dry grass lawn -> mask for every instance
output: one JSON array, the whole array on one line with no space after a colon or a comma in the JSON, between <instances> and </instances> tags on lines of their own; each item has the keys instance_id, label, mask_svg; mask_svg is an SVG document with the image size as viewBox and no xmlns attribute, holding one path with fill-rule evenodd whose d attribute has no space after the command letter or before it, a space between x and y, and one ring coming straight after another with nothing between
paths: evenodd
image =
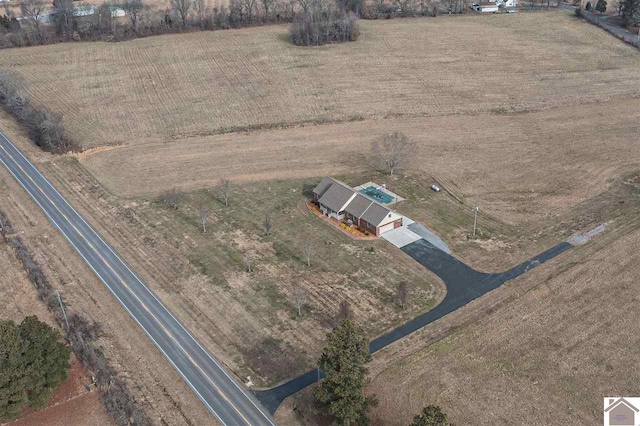
<instances>
[{"instance_id":1,"label":"dry grass lawn","mask_svg":"<svg viewBox=\"0 0 640 426\"><path fill-rule=\"evenodd\" d=\"M0 297L3 302L3 307L0 313L0 320L11 320L17 323L21 322L26 316L35 315L41 320L53 325L52 319L44 306L37 298L34 288L28 280L24 271L20 263L16 259L12 249L4 241L0 235Z\"/></svg>"},{"instance_id":2,"label":"dry grass lawn","mask_svg":"<svg viewBox=\"0 0 640 426\"><path fill-rule=\"evenodd\" d=\"M514 282L513 286L520 287L520 297L474 324L426 348L418 341L411 354L399 360L376 366L383 369L368 387L368 391L378 395L381 404L373 411L374 425L406 425L425 404L441 405L456 424L490 424L495 425L602 424L602 397L614 395L636 395L640 393L639 376L640 340L638 333L637 259L631 255L640 249L640 233L635 225L635 231L623 237L616 232L615 239L604 236L605 243L595 242L596 247L575 248L552 268L542 268Z\"/></svg>"}]
</instances>

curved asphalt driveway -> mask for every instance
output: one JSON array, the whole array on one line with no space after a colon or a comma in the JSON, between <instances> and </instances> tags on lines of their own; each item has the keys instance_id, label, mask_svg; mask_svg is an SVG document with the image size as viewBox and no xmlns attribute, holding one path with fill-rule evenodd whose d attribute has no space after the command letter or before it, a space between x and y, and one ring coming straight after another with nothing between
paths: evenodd
<instances>
[{"instance_id":1,"label":"curved asphalt driveway","mask_svg":"<svg viewBox=\"0 0 640 426\"><path fill-rule=\"evenodd\" d=\"M573 246L567 242L561 243L542 253L502 273L484 273L476 271L458 259L436 247L425 239L420 239L401 248L407 254L442 279L447 289L447 294L441 303L433 309L427 312L370 342L369 349L371 354L375 352L452 312L492 290L549 260L569 249ZM316 382L325 375L317 370L313 370L272 389L255 392L258 398L273 414L285 398Z\"/></svg>"},{"instance_id":2,"label":"curved asphalt driveway","mask_svg":"<svg viewBox=\"0 0 640 426\"><path fill-rule=\"evenodd\" d=\"M4 135L0 132L0 160L10 172L42 209L52 223L65 237L114 296L133 318L220 423L230 426L251 425L276 425L272 418L250 392L246 391L196 340L120 257L75 210Z\"/></svg>"}]
</instances>

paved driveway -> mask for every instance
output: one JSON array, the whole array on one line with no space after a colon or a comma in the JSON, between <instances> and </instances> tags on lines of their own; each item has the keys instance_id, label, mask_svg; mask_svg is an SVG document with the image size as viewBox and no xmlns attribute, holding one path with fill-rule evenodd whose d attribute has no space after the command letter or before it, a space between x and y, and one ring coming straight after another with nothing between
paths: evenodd
<instances>
[{"instance_id":1,"label":"paved driveway","mask_svg":"<svg viewBox=\"0 0 640 426\"><path fill-rule=\"evenodd\" d=\"M370 354L375 352L437 320L507 282L553 258L572 247L569 243L563 242L532 258L504 272L498 273L486 273L477 271L425 239L421 238L403 246L401 250L442 279L447 289L447 294L441 303L433 309L421 315L372 341L369 346ZM285 398L303 389L324 377L323 373L317 370L313 370L272 389L255 392L258 399L273 413ZM398 233L398 240L404 238L404 231Z\"/></svg>"},{"instance_id":2,"label":"paved driveway","mask_svg":"<svg viewBox=\"0 0 640 426\"><path fill-rule=\"evenodd\" d=\"M423 238L412 231L407 227L404 226L381 234L381 237L389 242L398 248L400 248L419 240Z\"/></svg>"}]
</instances>

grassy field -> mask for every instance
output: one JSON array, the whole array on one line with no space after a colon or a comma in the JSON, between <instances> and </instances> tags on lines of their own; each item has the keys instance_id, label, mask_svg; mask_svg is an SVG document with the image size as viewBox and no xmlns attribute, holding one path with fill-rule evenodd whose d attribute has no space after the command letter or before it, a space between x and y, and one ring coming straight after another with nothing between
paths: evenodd
<instances>
[{"instance_id":1,"label":"grassy field","mask_svg":"<svg viewBox=\"0 0 640 426\"><path fill-rule=\"evenodd\" d=\"M230 206L224 206L215 190L199 191L182 195L176 211L157 202L141 203L134 209L139 220L148 224L180 252L199 273L175 284L175 291L198 312L202 329L223 335L241 353L238 365L249 369L256 384L274 383L313 367L327 332L336 324L342 300L350 304L355 320L362 324L370 337L375 337L433 307L444 297L444 289L439 280L411 259L382 240L357 241L344 234L341 230L318 218L307 209L302 188L314 185L317 181L272 181L231 187ZM400 282L409 282L412 288L410 302L403 310L396 302L395 290ZM210 213L207 233L203 233L195 211L205 205ZM305 240L311 241L313 249L310 268L306 265L302 250ZM302 317L297 315L296 291L303 292ZM272 228L267 236L263 223L266 215L271 216ZM252 257L252 272L247 271L246 256ZM212 308L218 302L226 314Z\"/></svg>"},{"instance_id":2,"label":"grassy field","mask_svg":"<svg viewBox=\"0 0 640 426\"><path fill-rule=\"evenodd\" d=\"M535 272L519 280L517 285L525 288L535 282L534 288L496 312L439 342L392 363L374 378L368 390L378 395L381 405L373 411L374 425L407 425L414 414L427 404L441 405L455 424L599 424L602 420L602 398L611 395L636 395L639 391L638 343L637 324L640 319L636 305L637 261L629 254L640 249L640 232L634 232L616 240L605 237L605 243L596 243L596 248L575 249L579 253L567 253L562 266L549 270Z\"/></svg>"},{"instance_id":3,"label":"grassy field","mask_svg":"<svg viewBox=\"0 0 640 426\"><path fill-rule=\"evenodd\" d=\"M81 43L5 51L0 59L0 67L12 68L23 76L34 98L66 114L65 123L73 136L87 148L100 147L79 156L83 164L113 193L124 197L154 196L173 186L188 190L209 187L223 177L239 181L293 179L365 170L362 153L367 151L371 141L389 130L403 130L419 145L410 171L439 181L458 198L512 224L558 213L606 189L609 181L635 167L633 159L637 154L639 58L637 52L600 30L561 11L550 13L363 22L363 37L358 43L309 49L290 46L283 26L156 37L121 43ZM217 133L245 129L262 129L249 132Z\"/></svg>"},{"instance_id":4,"label":"grassy field","mask_svg":"<svg viewBox=\"0 0 640 426\"><path fill-rule=\"evenodd\" d=\"M396 117L422 117L468 114L520 112L599 101L620 96L637 96L640 91L635 83L640 75L640 60L632 48L560 10L556 13L447 17L437 19L384 20L363 22L360 42L309 49L293 46L287 39L287 26L271 26L248 29L153 37L121 43L92 43L68 44L2 52L0 67L14 69L23 76L34 98L65 114L67 127L84 147L173 143L181 144L188 155L189 139L236 130Z\"/></svg>"}]
</instances>

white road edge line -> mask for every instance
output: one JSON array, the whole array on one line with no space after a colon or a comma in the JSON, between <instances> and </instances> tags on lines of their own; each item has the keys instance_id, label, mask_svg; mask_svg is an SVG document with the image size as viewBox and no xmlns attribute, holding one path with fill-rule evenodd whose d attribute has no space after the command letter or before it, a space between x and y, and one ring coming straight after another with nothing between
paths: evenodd
<instances>
[{"instance_id":1,"label":"white road edge line","mask_svg":"<svg viewBox=\"0 0 640 426\"><path fill-rule=\"evenodd\" d=\"M63 201L85 224L94 234L125 267L145 289L176 322L186 333L200 348L215 364L234 384L261 413L271 425L276 426L264 412L262 408L257 405L244 389L239 386L236 380L229 375L225 368L220 365L212 356L209 352L205 350L202 346L184 326L172 313L157 297L146 285L130 267L95 230L69 203L38 169L28 160L20 150L16 148L4 134L0 132L2 136L28 164L53 190Z\"/></svg>"},{"instance_id":2,"label":"white road edge line","mask_svg":"<svg viewBox=\"0 0 640 426\"><path fill-rule=\"evenodd\" d=\"M38 205L45 214L49 220L59 231L74 248L93 272L99 278L121 305L141 328L153 343L163 354L174 368L199 398L218 420L223 426L228 426L218 415L215 411L202 396L179 368L145 328L116 294L110 286L98 272L93 267L90 263L53 218L48 213L40 203L0 157L0 161L15 179Z\"/></svg>"}]
</instances>

